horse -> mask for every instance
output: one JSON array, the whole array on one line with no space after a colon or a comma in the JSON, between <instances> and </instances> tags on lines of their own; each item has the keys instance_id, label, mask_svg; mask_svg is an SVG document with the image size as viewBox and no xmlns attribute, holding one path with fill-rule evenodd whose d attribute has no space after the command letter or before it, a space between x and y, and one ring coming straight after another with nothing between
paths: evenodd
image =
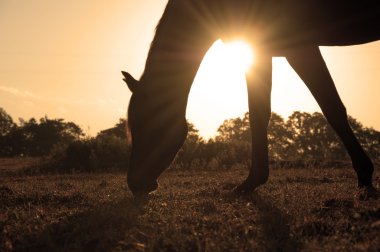
<instances>
[{"instance_id":1,"label":"horse","mask_svg":"<svg viewBox=\"0 0 380 252\"><path fill-rule=\"evenodd\" d=\"M252 139L252 160L250 170L246 179L234 189L234 193L243 194L249 193L267 182L269 175L267 129L271 114L270 94L271 88L272 56L283 56L302 79L318 103L324 115L343 143L352 161L352 165L357 175L358 187L367 194L376 192L372 182L374 167L372 162L356 138L348 122L346 109L340 98L318 46L341 46L362 44L380 40L380 4L378 0L365 0L361 1L347 0L322 1L316 0L194 0L169 0L157 26L155 35L150 47L143 73L139 80L134 79L129 73L122 71L124 79L132 93L128 109L128 124L132 145L130 162L127 174L127 184L134 195L147 195L157 189L159 176L168 168L186 139L187 125L185 116L188 96L195 75L206 52L217 39L225 41L238 37L254 45L257 53L255 63L246 74L250 123Z\"/></svg>"}]
</instances>

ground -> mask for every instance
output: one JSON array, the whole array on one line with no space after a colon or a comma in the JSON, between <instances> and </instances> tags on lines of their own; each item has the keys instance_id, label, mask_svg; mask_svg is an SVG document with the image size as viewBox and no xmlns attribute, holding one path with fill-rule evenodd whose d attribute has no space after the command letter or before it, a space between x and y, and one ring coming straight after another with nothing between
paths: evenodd
<instances>
[{"instance_id":1,"label":"ground","mask_svg":"<svg viewBox=\"0 0 380 252\"><path fill-rule=\"evenodd\" d=\"M356 197L357 190L353 170L345 168L306 168L302 169L272 169L269 182L249 196L237 197L230 193L231 189L244 178L247 171L243 169L212 171L181 171L169 170L161 177L159 190L146 203L134 201L126 185L126 175L122 173L97 174L45 175L27 175L7 173L0 178L0 251L377 251L380 247L380 200L361 201ZM11 166L12 162L7 163L0 159L0 165ZM380 179L376 176L375 185L379 188Z\"/></svg>"}]
</instances>

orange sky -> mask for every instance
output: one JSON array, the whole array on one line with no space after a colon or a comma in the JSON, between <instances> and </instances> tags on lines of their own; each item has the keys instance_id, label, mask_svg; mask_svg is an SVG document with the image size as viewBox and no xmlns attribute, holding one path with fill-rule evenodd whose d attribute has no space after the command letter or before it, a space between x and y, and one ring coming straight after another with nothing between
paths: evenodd
<instances>
[{"instance_id":1,"label":"orange sky","mask_svg":"<svg viewBox=\"0 0 380 252\"><path fill-rule=\"evenodd\" d=\"M113 126L125 114L130 94L121 80L120 70L124 69L139 77L142 72L146 55L152 38L155 26L167 1L161 0L68 0L64 1L46 0L23 1L19 0L0 0L0 105L16 120L20 117L27 119L47 115L51 118L64 118L75 122L92 135L102 129ZM366 45L340 48L322 48L323 54L349 113L365 125L380 129L380 117L378 116L380 87L380 41ZM244 79L242 75L228 76L233 83L223 92L213 90L208 82L217 81L218 77L212 74L209 66L204 65L203 72L211 73L206 82L202 77L195 85L190 96L188 116L205 136L212 136L223 119L242 115L246 109L244 93ZM283 59L274 59L273 110L285 116L296 110L314 111L318 109L315 103L303 84ZM206 103L199 93L205 93L220 98L213 104ZM236 89L235 98L228 96L232 89Z\"/></svg>"}]
</instances>

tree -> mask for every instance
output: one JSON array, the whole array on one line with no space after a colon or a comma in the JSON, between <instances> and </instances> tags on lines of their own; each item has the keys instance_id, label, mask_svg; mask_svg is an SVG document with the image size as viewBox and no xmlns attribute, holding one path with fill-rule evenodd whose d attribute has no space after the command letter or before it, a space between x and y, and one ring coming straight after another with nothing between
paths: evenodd
<instances>
[{"instance_id":1,"label":"tree","mask_svg":"<svg viewBox=\"0 0 380 252\"><path fill-rule=\"evenodd\" d=\"M199 160L204 158L203 148L205 144L205 142L203 138L199 135L199 132L197 128L191 122L187 121L188 130L187 137L177 157L177 162L181 163L181 165L187 168L193 165L193 161L195 160ZM197 164L198 166L201 164Z\"/></svg>"},{"instance_id":2,"label":"tree","mask_svg":"<svg viewBox=\"0 0 380 252\"><path fill-rule=\"evenodd\" d=\"M34 156L46 155L49 154L53 146L58 143L62 144L66 144L80 139L80 137L84 135L82 130L79 126L72 122L64 122L64 119L50 119L46 117L41 118L39 124L33 123L29 123L24 126L24 130L29 137L30 143L34 145L34 147L29 149L29 153Z\"/></svg>"},{"instance_id":3,"label":"tree","mask_svg":"<svg viewBox=\"0 0 380 252\"><path fill-rule=\"evenodd\" d=\"M294 146L295 154L298 159L317 159L321 160L332 159L337 159L341 160L347 158L346 152L343 145L335 132L321 113L316 112L312 114L309 113L296 111L289 118L287 122L287 126L292 133L294 141Z\"/></svg>"},{"instance_id":4,"label":"tree","mask_svg":"<svg viewBox=\"0 0 380 252\"><path fill-rule=\"evenodd\" d=\"M4 144L7 148L7 153L1 153L2 155L11 156L19 155L40 156L47 155L50 153L54 146L58 144L67 145L72 142L79 140L84 135L82 130L79 126L72 122L66 122L62 119L50 119L44 116L38 123L36 119L32 118L28 121L20 119L20 126L15 125L5 138Z\"/></svg>"},{"instance_id":5,"label":"tree","mask_svg":"<svg viewBox=\"0 0 380 252\"><path fill-rule=\"evenodd\" d=\"M372 128L365 128L362 134L364 135L364 136L360 138L365 139L365 142L362 142L364 148L372 159L378 162L380 162L380 132Z\"/></svg>"},{"instance_id":6,"label":"tree","mask_svg":"<svg viewBox=\"0 0 380 252\"><path fill-rule=\"evenodd\" d=\"M12 117L2 108L0 106L0 137L3 137L9 134L11 131L16 125L13 121Z\"/></svg>"},{"instance_id":7,"label":"tree","mask_svg":"<svg viewBox=\"0 0 380 252\"><path fill-rule=\"evenodd\" d=\"M0 156L10 156L12 151L12 149L10 146L10 141L9 136L11 133L17 126L13 121L12 117L2 108L0 108Z\"/></svg>"},{"instance_id":8,"label":"tree","mask_svg":"<svg viewBox=\"0 0 380 252\"><path fill-rule=\"evenodd\" d=\"M128 138L127 137L126 131L127 131L126 127L126 123L127 123L126 119L120 118L118 123L116 123L114 127L105 130L99 131L101 132L97 135L99 136L106 135L110 135L124 139Z\"/></svg>"},{"instance_id":9,"label":"tree","mask_svg":"<svg viewBox=\"0 0 380 252\"><path fill-rule=\"evenodd\" d=\"M289 154L291 153L291 148L294 141L291 132L287 126L283 118L276 113L272 113L270 121L268 128L268 141L269 155L270 159L275 160L288 160L292 158Z\"/></svg>"},{"instance_id":10,"label":"tree","mask_svg":"<svg viewBox=\"0 0 380 252\"><path fill-rule=\"evenodd\" d=\"M233 119L225 120L222 124L217 130L218 134L216 138L217 141L229 142L230 141L236 141L240 142L241 141L246 142L250 141L250 134L251 136L249 118L249 114L250 113L246 112L243 118L238 117Z\"/></svg>"}]
</instances>

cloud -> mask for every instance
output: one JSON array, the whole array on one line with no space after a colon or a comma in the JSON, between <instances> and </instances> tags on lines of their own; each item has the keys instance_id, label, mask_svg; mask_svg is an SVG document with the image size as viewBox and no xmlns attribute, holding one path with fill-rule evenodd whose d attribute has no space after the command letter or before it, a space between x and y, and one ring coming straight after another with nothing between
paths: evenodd
<instances>
[{"instance_id":1,"label":"cloud","mask_svg":"<svg viewBox=\"0 0 380 252\"><path fill-rule=\"evenodd\" d=\"M23 97L37 99L42 99L44 98L37 95L33 94L33 93L26 90L21 90L11 87L4 86L0 86L0 91L2 91L19 97Z\"/></svg>"},{"instance_id":2,"label":"cloud","mask_svg":"<svg viewBox=\"0 0 380 252\"><path fill-rule=\"evenodd\" d=\"M57 103L69 105L78 105L99 106L115 105L119 104L114 100L104 99L98 98L100 99L86 100L84 99L74 100L58 98L54 98L41 96L33 93L27 90L22 90L12 87L4 86L0 86L0 92L4 92L18 97L21 98L29 98L34 100L50 102L55 103Z\"/></svg>"}]
</instances>

